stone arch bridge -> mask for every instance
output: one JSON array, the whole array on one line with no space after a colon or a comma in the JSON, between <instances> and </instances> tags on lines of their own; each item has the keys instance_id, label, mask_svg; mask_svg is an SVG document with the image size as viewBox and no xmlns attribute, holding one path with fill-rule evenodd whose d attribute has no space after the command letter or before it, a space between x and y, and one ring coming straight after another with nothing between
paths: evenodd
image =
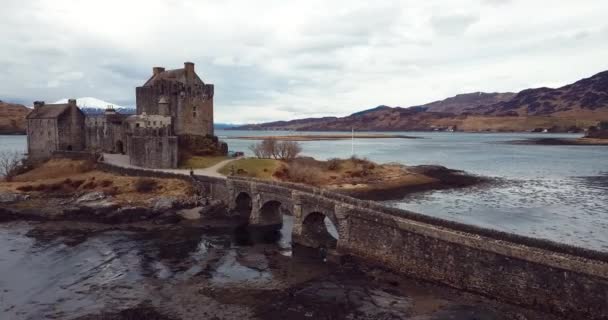
<instances>
[{"instance_id":1,"label":"stone arch bridge","mask_svg":"<svg viewBox=\"0 0 608 320\"><path fill-rule=\"evenodd\" d=\"M408 276L495 298L504 301L554 314L566 319L608 319L608 253L478 227L445 220L385 206L372 201L363 201L329 191L301 185L236 177L220 178L197 176L120 167L102 163L97 168L119 174L190 180L201 195L221 200L233 211L243 215L251 225L271 225L280 223L282 214L292 214L294 218L292 242L311 247L326 246L338 254L372 262ZM329 219L337 228L337 239L331 236L323 224Z\"/></svg>"},{"instance_id":2,"label":"stone arch bridge","mask_svg":"<svg viewBox=\"0 0 608 320\"><path fill-rule=\"evenodd\" d=\"M282 214L292 214L294 218L291 242L310 247L326 247L338 254L371 261L409 276L496 298L505 301L575 319L608 319L608 253L551 242L458 223L385 206L373 201L364 201L326 190L295 184L236 177L224 179L195 176L194 181L200 192L225 202L230 210L243 215L251 225L263 226L281 224ZM324 223L331 220L337 231L337 239L328 232Z\"/></svg>"}]
</instances>

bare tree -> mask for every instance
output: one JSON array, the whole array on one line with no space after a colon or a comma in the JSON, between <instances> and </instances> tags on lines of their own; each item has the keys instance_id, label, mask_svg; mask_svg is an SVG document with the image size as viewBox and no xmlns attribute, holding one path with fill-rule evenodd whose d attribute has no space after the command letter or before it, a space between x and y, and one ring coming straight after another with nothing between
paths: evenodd
<instances>
[{"instance_id":1,"label":"bare tree","mask_svg":"<svg viewBox=\"0 0 608 320\"><path fill-rule=\"evenodd\" d=\"M264 155L261 144L259 143L255 143L257 144L251 144L249 147L250 150L254 153L255 157L260 158L264 158Z\"/></svg>"},{"instance_id":2,"label":"bare tree","mask_svg":"<svg viewBox=\"0 0 608 320\"><path fill-rule=\"evenodd\" d=\"M302 150L301 146L297 142L291 141L278 141L273 138L268 138L257 144L252 144L249 148L254 154L257 158L273 158L279 160L291 160L297 157Z\"/></svg>"},{"instance_id":3,"label":"bare tree","mask_svg":"<svg viewBox=\"0 0 608 320\"><path fill-rule=\"evenodd\" d=\"M289 161L294 159L301 153L302 149L299 143L294 141L282 141L277 143L276 152L278 159L285 160Z\"/></svg>"},{"instance_id":4,"label":"bare tree","mask_svg":"<svg viewBox=\"0 0 608 320\"><path fill-rule=\"evenodd\" d=\"M16 173L16 169L21 165L22 157L18 152L4 151L0 151L0 177L4 177L5 181L11 181Z\"/></svg>"},{"instance_id":5,"label":"bare tree","mask_svg":"<svg viewBox=\"0 0 608 320\"><path fill-rule=\"evenodd\" d=\"M277 142L275 138L265 138L261 143L261 147L263 152L264 158L271 158L277 159Z\"/></svg>"}]
</instances>

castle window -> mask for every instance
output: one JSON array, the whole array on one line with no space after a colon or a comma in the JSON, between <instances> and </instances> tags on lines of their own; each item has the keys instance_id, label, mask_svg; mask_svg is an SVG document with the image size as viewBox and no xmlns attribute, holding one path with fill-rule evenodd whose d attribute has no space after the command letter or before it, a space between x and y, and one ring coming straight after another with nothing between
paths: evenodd
<instances>
[{"instance_id":1,"label":"castle window","mask_svg":"<svg viewBox=\"0 0 608 320\"><path fill-rule=\"evenodd\" d=\"M156 121L153 121L153 125L156 125Z\"/></svg>"},{"instance_id":2,"label":"castle window","mask_svg":"<svg viewBox=\"0 0 608 320\"><path fill-rule=\"evenodd\" d=\"M140 123L136 123L136 128L139 128L140 127Z\"/></svg>"},{"instance_id":3,"label":"castle window","mask_svg":"<svg viewBox=\"0 0 608 320\"><path fill-rule=\"evenodd\" d=\"M196 112L193 112L193 117L196 118L196 114L197 116Z\"/></svg>"},{"instance_id":4,"label":"castle window","mask_svg":"<svg viewBox=\"0 0 608 320\"><path fill-rule=\"evenodd\" d=\"M194 106L193 107L193 111L196 112L196 108L198 107Z\"/></svg>"}]
</instances>

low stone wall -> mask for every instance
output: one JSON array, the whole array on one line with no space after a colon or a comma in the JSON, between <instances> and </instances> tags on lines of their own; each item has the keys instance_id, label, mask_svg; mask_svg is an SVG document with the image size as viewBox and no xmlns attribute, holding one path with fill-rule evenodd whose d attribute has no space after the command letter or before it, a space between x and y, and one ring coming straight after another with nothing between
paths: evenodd
<instances>
[{"instance_id":1,"label":"low stone wall","mask_svg":"<svg viewBox=\"0 0 608 320\"><path fill-rule=\"evenodd\" d=\"M210 197L227 202L226 179L217 178L197 175L195 180L191 179L194 177L188 175L154 170L134 168L127 168L107 163L99 162L96 165L99 170L120 175L142 177L148 177L170 179L178 179L190 182L192 182L200 195Z\"/></svg>"},{"instance_id":2,"label":"low stone wall","mask_svg":"<svg viewBox=\"0 0 608 320\"><path fill-rule=\"evenodd\" d=\"M95 164L99 170L116 174L121 175L130 176L145 177L162 178L179 179L189 181L191 180L190 176L186 175L161 171L133 168L128 168L102 162Z\"/></svg>"}]
</instances>

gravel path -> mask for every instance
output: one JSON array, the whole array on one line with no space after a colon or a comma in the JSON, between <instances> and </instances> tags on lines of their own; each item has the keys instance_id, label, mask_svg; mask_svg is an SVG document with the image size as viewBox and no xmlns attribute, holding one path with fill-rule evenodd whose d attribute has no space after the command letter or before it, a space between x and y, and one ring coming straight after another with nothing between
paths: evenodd
<instances>
[{"instance_id":1,"label":"gravel path","mask_svg":"<svg viewBox=\"0 0 608 320\"><path fill-rule=\"evenodd\" d=\"M147 170L174 173L187 175L191 174L189 169L159 169L143 168L131 165L129 162L129 158L127 155L115 154L107 154L103 153L104 162L114 165L129 168L143 169ZM235 158L233 159L228 159L220 162L210 167L202 169L194 169L194 174L220 178L227 178L217 171L227 164L241 158Z\"/></svg>"}]
</instances>

